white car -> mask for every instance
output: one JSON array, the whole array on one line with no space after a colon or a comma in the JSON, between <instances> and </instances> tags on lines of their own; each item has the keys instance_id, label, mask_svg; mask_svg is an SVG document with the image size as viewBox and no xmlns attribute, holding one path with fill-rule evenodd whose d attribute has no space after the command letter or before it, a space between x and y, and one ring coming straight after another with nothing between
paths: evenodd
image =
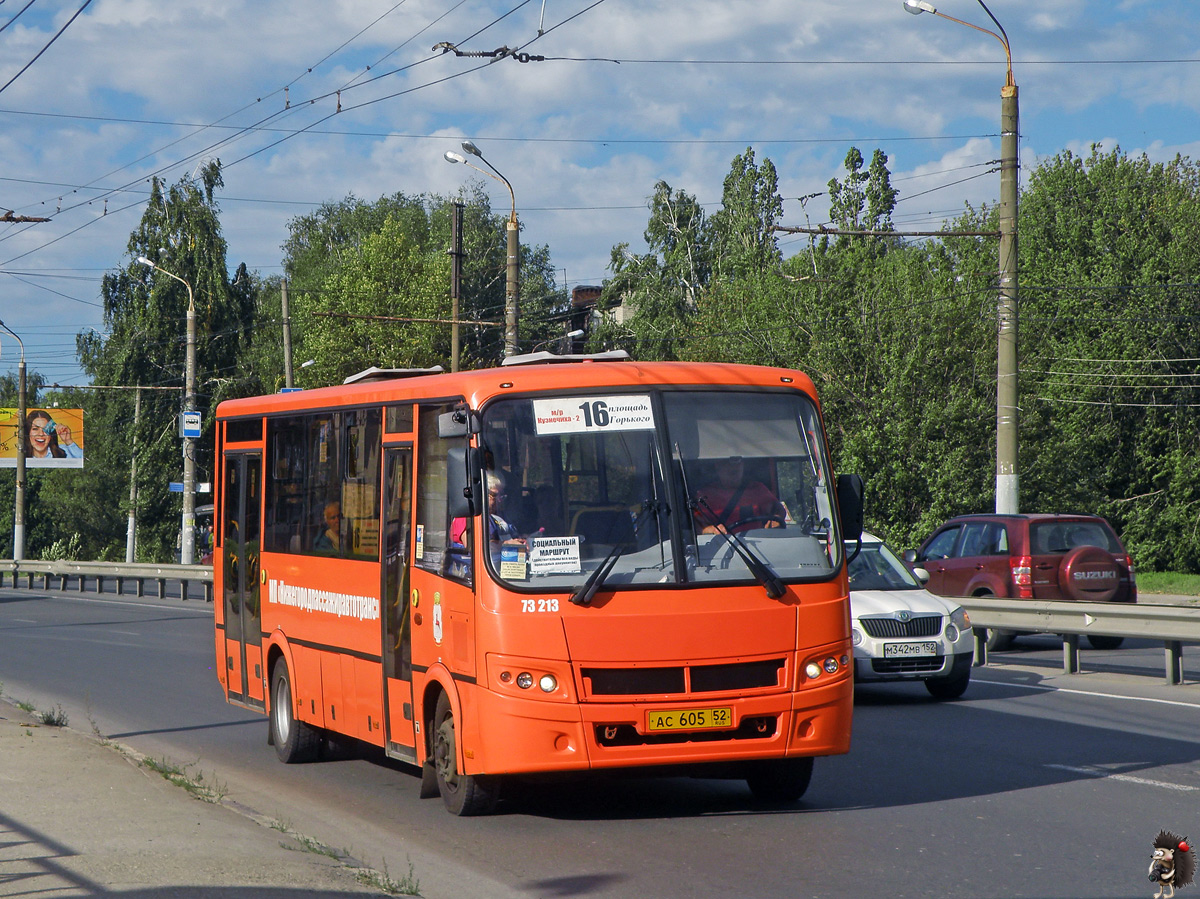
<instances>
[{"instance_id":1,"label":"white car","mask_svg":"<svg viewBox=\"0 0 1200 899\"><path fill-rule=\"evenodd\" d=\"M961 606L926 591L911 569L879 538L863 532L861 550L849 563L853 650L856 682L922 680L930 694L937 699L960 698L969 684L973 655L973 637L968 615ZM846 543L847 559L854 555L855 543Z\"/></svg>"}]
</instances>

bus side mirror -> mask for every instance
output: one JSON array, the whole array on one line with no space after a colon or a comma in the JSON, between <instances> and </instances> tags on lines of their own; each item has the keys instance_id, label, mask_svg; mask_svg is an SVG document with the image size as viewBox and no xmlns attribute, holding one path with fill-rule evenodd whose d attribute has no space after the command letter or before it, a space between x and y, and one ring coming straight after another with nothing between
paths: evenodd
<instances>
[{"instance_id":1,"label":"bus side mirror","mask_svg":"<svg viewBox=\"0 0 1200 899\"><path fill-rule=\"evenodd\" d=\"M478 414L474 412L463 402L451 411L438 415L438 436L443 439L465 437L469 434L476 434L480 432Z\"/></svg>"},{"instance_id":2,"label":"bus side mirror","mask_svg":"<svg viewBox=\"0 0 1200 899\"><path fill-rule=\"evenodd\" d=\"M864 483L861 477L856 474L840 474L837 478L837 496L843 541L859 541L863 531L863 505Z\"/></svg>"},{"instance_id":3,"label":"bus side mirror","mask_svg":"<svg viewBox=\"0 0 1200 899\"><path fill-rule=\"evenodd\" d=\"M478 449L465 447L455 447L447 450L447 475L448 513L451 518L461 518L470 517L475 514L475 500L481 497L480 458Z\"/></svg>"}]
</instances>

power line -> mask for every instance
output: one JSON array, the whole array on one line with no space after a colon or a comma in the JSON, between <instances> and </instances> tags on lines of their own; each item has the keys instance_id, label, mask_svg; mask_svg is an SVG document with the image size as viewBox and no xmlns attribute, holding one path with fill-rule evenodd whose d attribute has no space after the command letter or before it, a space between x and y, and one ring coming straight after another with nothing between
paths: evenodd
<instances>
[{"instance_id":1,"label":"power line","mask_svg":"<svg viewBox=\"0 0 1200 899\"><path fill-rule=\"evenodd\" d=\"M0 94L13 83L39 59L42 55L65 31L86 8L91 4L92 0L86 0L83 4L47 43L43 46L41 50L0 88Z\"/></svg>"}]
</instances>

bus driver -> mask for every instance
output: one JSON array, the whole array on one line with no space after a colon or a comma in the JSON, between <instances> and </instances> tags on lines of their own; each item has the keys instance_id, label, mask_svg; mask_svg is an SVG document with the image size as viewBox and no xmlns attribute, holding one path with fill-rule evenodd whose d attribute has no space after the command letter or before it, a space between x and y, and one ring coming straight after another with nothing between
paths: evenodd
<instances>
[{"instance_id":1,"label":"bus driver","mask_svg":"<svg viewBox=\"0 0 1200 899\"><path fill-rule=\"evenodd\" d=\"M703 533L740 532L760 527L774 528L783 527L787 516L787 510L770 489L759 480L746 481L744 462L742 456L731 456L720 460L716 464L717 481L698 490L695 517Z\"/></svg>"}]
</instances>

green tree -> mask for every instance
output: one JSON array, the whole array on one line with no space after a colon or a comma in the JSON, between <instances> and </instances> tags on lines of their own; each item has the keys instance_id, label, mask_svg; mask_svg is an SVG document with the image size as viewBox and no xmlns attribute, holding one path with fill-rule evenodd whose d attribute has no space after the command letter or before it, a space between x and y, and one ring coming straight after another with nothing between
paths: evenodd
<instances>
[{"instance_id":1,"label":"green tree","mask_svg":"<svg viewBox=\"0 0 1200 899\"><path fill-rule=\"evenodd\" d=\"M1194 473L1200 462L1200 389L1195 376L1195 359L1200 357L1200 303L1200 167L1182 157L1163 164L1093 147L1087 159L1064 152L1035 168L1020 202L1021 491L1023 508L1096 510L1114 522L1140 567L1200 570L1200 487Z\"/></svg>"},{"instance_id":2,"label":"green tree","mask_svg":"<svg viewBox=\"0 0 1200 899\"><path fill-rule=\"evenodd\" d=\"M241 347L245 346L255 307L254 290L239 267L239 285L231 287L215 192L223 184L219 160L200 169L198 181L188 177L168 187L153 178L147 208L129 240L125 265L105 275L101 287L106 334L85 331L76 338L81 364L96 385L178 387L179 391L145 391L136 431L139 489L139 558L163 561L174 558L179 530L180 496L166 491L167 482L182 478L182 447L177 424L185 372L185 323L189 299L186 286L135 260L144 256L191 285L196 311L196 376L198 403L204 415L204 434L196 443L198 480L211 481L213 469L211 425L214 406L223 396L236 394ZM84 536L84 546L117 547L124 544L129 462L134 447L134 391L96 390L88 406L86 468L76 484L77 502L100 510L93 526Z\"/></svg>"},{"instance_id":3,"label":"green tree","mask_svg":"<svg viewBox=\"0 0 1200 899\"><path fill-rule=\"evenodd\" d=\"M864 160L858 148L851 147L844 162L847 174L843 180L833 179L828 183L830 200L830 219L839 230L892 231L893 227L891 218L899 192L891 186L887 155L880 148L874 151L867 171L863 171ZM844 236L838 239L838 245L877 246L875 241L849 238Z\"/></svg>"},{"instance_id":4,"label":"green tree","mask_svg":"<svg viewBox=\"0 0 1200 899\"><path fill-rule=\"evenodd\" d=\"M721 209L710 218L713 266L717 276L730 280L761 274L778 267L782 260L774 230L782 213L783 203L778 191L778 179L776 169L769 158L764 158L761 166L756 165L754 151L748 147L745 152L734 157L724 183Z\"/></svg>"},{"instance_id":5,"label":"green tree","mask_svg":"<svg viewBox=\"0 0 1200 899\"><path fill-rule=\"evenodd\" d=\"M594 336L597 344L621 346L640 359L680 359L685 341L681 340L701 294L711 278L711 257L709 227L704 211L694 196L674 189L666 181L659 181L649 202L650 217L643 236L649 252L641 255L633 254L626 243L614 246L609 264L614 276L605 282L600 308L612 310L622 306L624 318L619 322L612 315Z\"/></svg>"},{"instance_id":6,"label":"green tree","mask_svg":"<svg viewBox=\"0 0 1200 899\"><path fill-rule=\"evenodd\" d=\"M297 358L318 362L295 375L301 386L321 385L374 365L450 365L450 267L451 221L455 202L464 204L460 319L463 368L498 364L502 356L507 254L505 229L507 216L493 213L481 185L472 183L457 197L391 195L370 203L352 197L293 220L284 247ZM521 245L520 334L523 348L549 336L551 324L565 309L564 295L554 287L554 273L547 247ZM373 322L365 316L442 321ZM277 309L274 286L266 300L272 310Z\"/></svg>"}]
</instances>

